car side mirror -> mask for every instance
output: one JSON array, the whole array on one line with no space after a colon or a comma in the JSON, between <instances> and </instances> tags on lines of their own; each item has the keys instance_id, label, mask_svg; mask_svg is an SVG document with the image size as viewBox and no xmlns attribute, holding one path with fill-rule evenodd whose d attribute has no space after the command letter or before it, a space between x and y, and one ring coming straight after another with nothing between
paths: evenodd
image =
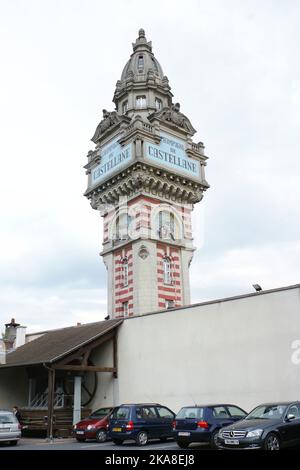
<instances>
[{"instance_id":1,"label":"car side mirror","mask_svg":"<svg viewBox=\"0 0 300 470\"><path fill-rule=\"evenodd\" d=\"M293 414L288 414L287 417L287 421L290 421L295 419L295 415Z\"/></svg>"}]
</instances>

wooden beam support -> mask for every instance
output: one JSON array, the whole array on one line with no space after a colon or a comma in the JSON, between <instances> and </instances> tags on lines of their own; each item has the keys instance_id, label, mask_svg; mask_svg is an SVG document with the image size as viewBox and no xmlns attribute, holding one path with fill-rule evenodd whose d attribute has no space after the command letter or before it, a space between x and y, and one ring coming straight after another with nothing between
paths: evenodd
<instances>
[{"instance_id":1,"label":"wooden beam support","mask_svg":"<svg viewBox=\"0 0 300 470\"><path fill-rule=\"evenodd\" d=\"M54 404L54 400L55 378L55 370L49 368L48 371L48 404L47 425L47 437L51 442L53 439L53 420Z\"/></svg>"},{"instance_id":2,"label":"wooden beam support","mask_svg":"<svg viewBox=\"0 0 300 470\"><path fill-rule=\"evenodd\" d=\"M88 363L88 361L92 350L91 348L87 350L84 354L82 360L82 365L86 366Z\"/></svg>"},{"instance_id":3,"label":"wooden beam support","mask_svg":"<svg viewBox=\"0 0 300 470\"><path fill-rule=\"evenodd\" d=\"M112 367L100 367L96 366L78 365L57 365L53 367L55 370L59 370L76 371L81 371L100 372L110 372L114 373L116 368Z\"/></svg>"},{"instance_id":4,"label":"wooden beam support","mask_svg":"<svg viewBox=\"0 0 300 470\"><path fill-rule=\"evenodd\" d=\"M116 332L113 338L113 363L114 371L113 375L115 379L116 378L118 377L118 358L117 337Z\"/></svg>"},{"instance_id":5,"label":"wooden beam support","mask_svg":"<svg viewBox=\"0 0 300 470\"><path fill-rule=\"evenodd\" d=\"M114 332L109 332L109 333L101 337L85 346L82 347L78 350L62 359L62 360L56 363L58 365L63 365L70 362L75 359L79 359L86 353L84 352L90 351L93 349L110 340L114 337ZM57 368L56 365L55 368Z\"/></svg>"}]
</instances>

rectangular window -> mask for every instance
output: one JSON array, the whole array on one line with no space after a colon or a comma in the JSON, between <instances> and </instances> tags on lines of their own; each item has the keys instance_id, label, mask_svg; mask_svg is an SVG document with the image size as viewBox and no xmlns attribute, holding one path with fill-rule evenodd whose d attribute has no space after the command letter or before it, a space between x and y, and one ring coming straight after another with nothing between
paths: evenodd
<instances>
[{"instance_id":1,"label":"rectangular window","mask_svg":"<svg viewBox=\"0 0 300 470\"><path fill-rule=\"evenodd\" d=\"M124 261L123 259L123 287L128 286L128 262L126 258Z\"/></svg>"},{"instance_id":2,"label":"rectangular window","mask_svg":"<svg viewBox=\"0 0 300 470\"><path fill-rule=\"evenodd\" d=\"M136 107L139 108L145 108L146 106L146 96L137 96L136 99Z\"/></svg>"},{"instance_id":3,"label":"rectangular window","mask_svg":"<svg viewBox=\"0 0 300 470\"><path fill-rule=\"evenodd\" d=\"M171 262L170 258L164 258L163 261L164 279L164 284L170 284L172 283L171 268Z\"/></svg>"},{"instance_id":4,"label":"rectangular window","mask_svg":"<svg viewBox=\"0 0 300 470\"><path fill-rule=\"evenodd\" d=\"M123 302L122 305L122 312L124 317L127 317L128 315L128 300L127 302Z\"/></svg>"},{"instance_id":5,"label":"rectangular window","mask_svg":"<svg viewBox=\"0 0 300 470\"><path fill-rule=\"evenodd\" d=\"M159 212L158 225L158 234L159 238L164 239L170 239L174 240L175 238L175 232L174 215L172 212L166 211L161 211Z\"/></svg>"},{"instance_id":6,"label":"rectangular window","mask_svg":"<svg viewBox=\"0 0 300 470\"><path fill-rule=\"evenodd\" d=\"M156 98L155 101L155 106L157 111L161 110L162 108L162 101L160 99Z\"/></svg>"},{"instance_id":7,"label":"rectangular window","mask_svg":"<svg viewBox=\"0 0 300 470\"><path fill-rule=\"evenodd\" d=\"M122 113L125 114L127 112L128 108L128 102L127 100L123 103L122 108Z\"/></svg>"},{"instance_id":8,"label":"rectangular window","mask_svg":"<svg viewBox=\"0 0 300 470\"><path fill-rule=\"evenodd\" d=\"M143 55L142 55L138 57L138 68L140 69L144 67L144 60Z\"/></svg>"}]
</instances>

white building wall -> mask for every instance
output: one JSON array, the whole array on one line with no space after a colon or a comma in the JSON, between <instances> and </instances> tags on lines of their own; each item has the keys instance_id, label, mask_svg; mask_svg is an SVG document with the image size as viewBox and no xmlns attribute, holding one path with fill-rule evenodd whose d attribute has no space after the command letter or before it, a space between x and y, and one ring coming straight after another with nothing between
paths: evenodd
<instances>
[{"instance_id":1,"label":"white building wall","mask_svg":"<svg viewBox=\"0 0 300 470\"><path fill-rule=\"evenodd\" d=\"M230 300L204 304L161 313L129 318L119 328L119 361L118 398L119 402L160 402L177 411L184 405L195 403L230 402L241 406L247 410L262 402L269 401L300 399L300 364L293 363L291 355L298 353L292 347L298 339L300 349L300 289L296 288L269 292Z\"/></svg>"},{"instance_id":2,"label":"white building wall","mask_svg":"<svg viewBox=\"0 0 300 470\"><path fill-rule=\"evenodd\" d=\"M98 379L98 388L95 397L90 404L86 405L93 410L95 410L101 407L108 407L113 405L118 402L114 400L114 389L116 385L115 383L116 379L114 379L112 373L106 372L97 373ZM113 341L111 340L94 350L91 356L91 359L94 364L100 367L113 367Z\"/></svg>"}]
</instances>

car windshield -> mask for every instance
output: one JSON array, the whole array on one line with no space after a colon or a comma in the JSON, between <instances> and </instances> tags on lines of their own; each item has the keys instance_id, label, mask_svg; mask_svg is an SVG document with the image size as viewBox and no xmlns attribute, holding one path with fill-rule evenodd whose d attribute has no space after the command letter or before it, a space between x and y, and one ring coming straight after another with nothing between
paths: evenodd
<instances>
[{"instance_id":1,"label":"car windshield","mask_svg":"<svg viewBox=\"0 0 300 470\"><path fill-rule=\"evenodd\" d=\"M273 404L271 405L262 405L254 409L246 418L247 420L252 419L281 419L287 407L286 405L282 404Z\"/></svg>"},{"instance_id":2,"label":"car windshield","mask_svg":"<svg viewBox=\"0 0 300 470\"><path fill-rule=\"evenodd\" d=\"M203 416L204 409L203 408L189 407L185 407L180 410L176 417L176 419L201 419Z\"/></svg>"},{"instance_id":3,"label":"car windshield","mask_svg":"<svg viewBox=\"0 0 300 470\"><path fill-rule=\"evenodd\" d=\"M89 418L93 419L98 418L102 418L106 416L110 413L111 409L112 408L102 408L93 412L89 417Z\"/></svg>"},{"instance_id":4,"label":"car windshield","mask_svg":"<svg viewBox=\"0 0 300 470\"><path fill-rule=\"evenodd\" d=\"M17 422L17 421L14 415L12 414L0 414L0 424L12 424Z\"/></svg>"},{"instance_id":5,"label":"car windshield","mask_svg":"<svg viewBox=\"0 0 300 470\"><path fill-rule=\"evenodd\" d=\"M114 410L112 417L114 419L128 419L130 410L129 407L119 407L118 409Z\"/></svg>"}]
</instances>

